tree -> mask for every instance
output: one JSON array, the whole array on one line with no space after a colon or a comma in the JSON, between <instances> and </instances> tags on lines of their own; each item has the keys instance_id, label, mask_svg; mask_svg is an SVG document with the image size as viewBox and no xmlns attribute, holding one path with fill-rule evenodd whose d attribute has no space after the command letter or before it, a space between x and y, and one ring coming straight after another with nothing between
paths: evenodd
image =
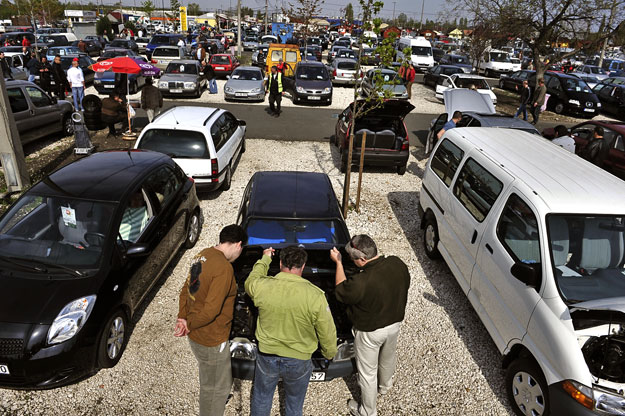
<instances>
[{"instance_id":1,"label":"tree","mask_svg":"<svg viewBox=\"0 0 625 416\"><path fill-rule=\"evenodd\" d=\"M345 8L344 10L345 12L345 20L347 20L347 22L352 23L354 19L354 16L353 7L351 3L348 3Z\"/></svg>"},{"instance_id":2,"label":"tree","mask_svg":"<svg viewBox=\"0 0 625 416\"><path fill-rule=\"evenodd\" d=\"M202 14L200 9L200 5L197 3L188 3L187 10L187 14L191 16L198 16Z\"/></svg>"},{"instance_id":3,"label":"tree","mask_svg":"<svg viewBox=\"0 0 625 416\"><path fill-rule=\"evenodd\" d=\"M264 15L259 9L256 14L256 18L257 22L262 22L264 18Z\"/></svg>"},{"instance_id":4,"label":"tree","mask_svg":"<svg viewBox=\"0 0 625 416\"><path fill-rule=\"evenodd\" d=\"M106 16L102 16L97 20L96 25L96 34L100 36L102 36L106 30L107 35L111 36L112 32L112 26L110 21Z\"/></svg>"},{"instance_id":5,"label":"tree","mask_svg":"<svg viewBox=\"0 0 625 416\"><path fill-rule=\"evenodd\" d=\"M147 15L150 20L155 9L155 7L154 3L150 0L146 0L142 2L142 6L143 10Z\"/></svg>"},{"instance_id":6,"label":"tree","mask_svg":"<svg viewBox=\"0 0 625 416\"><path fill-rule=\"evenodd\" d=\"M296 4L288 2L289 8L283 9L283 13L289 17L290 21L300 21L303 27L303 33L305 41L305 54L307 51L307 44L310 31L311 22L313 18L321 13L324 1L325 0L297 0Z\"/></svg>"},{"instance_id":7,"label":"tree","mask_svg":"<svg viewBox=\"0 0 625 416\"><path fill-rule=\"evenodd\" d=\"M242 17L247 16L254 16L254 10L251 8L246 6L242 6L241 9L241 15Z\"/></svg>"},{"instance_id":8,"label":"tree","mask_svg":"<svg viewBox=\"0 0 625 416\"><path fill-rule=\"evenodd\" d=\"M408 19L406 14L402 12L397 17L397 25L400 27L406 27L406 26Z\"/></svg>"}]
</instances>

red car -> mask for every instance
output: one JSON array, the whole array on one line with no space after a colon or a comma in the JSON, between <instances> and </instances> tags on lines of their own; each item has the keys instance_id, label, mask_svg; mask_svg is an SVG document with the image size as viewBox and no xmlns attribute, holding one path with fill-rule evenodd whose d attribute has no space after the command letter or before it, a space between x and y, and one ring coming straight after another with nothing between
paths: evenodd
<instances>
[{"instance_id":1,"label":"red car","mask_svg":"<svg viewBox=\"0 0 625 416\"><path fill-rule=\"evenodd\" d=\"M239 61L233 55L227 54L216 54L211 56L209 63L211 65L217 76L222 75L230 75L234 69L240 65Z\"/></svg>"}]
</instances>

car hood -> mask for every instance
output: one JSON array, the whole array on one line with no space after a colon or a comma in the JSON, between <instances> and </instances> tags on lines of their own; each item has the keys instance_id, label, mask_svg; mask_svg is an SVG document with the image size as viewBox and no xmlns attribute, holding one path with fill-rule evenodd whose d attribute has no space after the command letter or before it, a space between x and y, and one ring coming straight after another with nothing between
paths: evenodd
<instances>
[{"instance_id":1,"label":"car hood","mask_svg":"<svg viewBox=\"0 0 625 416\"><path fill-rule=\"evenodd\" d=\"M294 82L296 86L300 86L304 88L313 89L321 89L332 86L331 85L331 81L329 79L324 81L322 80L310 80L298 79Z\"/></svg>"},{"instance_id":2,"label":"car hood","mask_svg":"<svg viewBox=\"0 0 625 416\"><path fill-rule=\"evenodd\" d=\"M446 112L448 115L448 120L451 119L454 111L471 111L483 114L495 114L495 108L491 98L489 95L480 93L469 89L461 88L456 89L449 89L443 92L443 96Z\"/></svg>"},{"instance_id":3,"label":"car hood","mask_svg":"<svg viewBox=\"0 0 625 416\"><path fill-rule=\"evenodd\" d=\"M394 94L397 93L403 93L407 91L405 86L400 84L393 85L387 84L383 85L382 89L386 91L389 91Z\"/></svg>"},{"instance_id":4,"label":"car hood","mask_svg":"<svg viewBox=\"0 0 625 416\"><path fill-rule=\"evenodd\" d=\"M390 99L385 101L383 106L376 108L374 108L366 113L367 116L383 116L387 117L389 116L398 117L401 119L405 118L415 107L409 102L405 100L400 100ZM359 100L358 103L365 106L365 108L375 106L375 101L369 102L363 100ZM350 104L350 108L354 105L353 104Z\"/></svg>"},{"instance_id":5,"label":"car hood","mask_svg":"<svg viewBox=\"0 0 625 416\"><path fill-rule=\"evenodd\" d=\"M229 87L238 90L249 90L261 87L263 83L263 80L258 80L254 81L252 80L248 80L230 79L226 82L225 87Z\"/></svg>"},{"instance_id":6,"label":"car hood","mask_svg":"<svg viewBox=\"0 0 625 416\"><path fill-rule=\"evenodd\" d=\"M606 298L587 301L576 303L569 306L571 312L580 311L609 311L620 312L625 313L625 297L615 297L613 298Z\"/></svg>"},{"instance_id":7,"label":"car hood","mask_svg":"<svg viewBox=\"0 0 625 416\"><path fill-rule=\"evenodd\" d=\"M198 75L192 74L163 74L160 79L161 83L163 81L170 82L168 81L189 82L196 82L197 80Z\"/></svg>"}]
</instances>

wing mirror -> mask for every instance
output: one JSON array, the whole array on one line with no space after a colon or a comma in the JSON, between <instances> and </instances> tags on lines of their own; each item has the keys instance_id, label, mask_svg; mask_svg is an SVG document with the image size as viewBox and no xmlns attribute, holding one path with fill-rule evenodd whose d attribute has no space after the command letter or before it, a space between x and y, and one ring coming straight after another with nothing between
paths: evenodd
<instances>
[{"instance_id":1,"label":"wing mirror","mask_svg":"<svg viewBox=\"0 0 625 416\"><path fill-rule=\"evenodd\" d=\"M143 257L149 255L150 253L148 249L148 246L144 244L135 244L128 248L126 252L126 256L129 257L135 258L136 257Z\"/></svg>"},{"instance_id":2,"label":"wing mirror","mask_svg":"<svg viewBox=\"0 0 625 416\"><path fill-rule=\"evenodd\" d=\"M510 272L514 277L528 286L536 289L539 288L541 281L540 263L527 264L520 262L516 262L511 268Z\"/></svg>"},{"instance_id":3,"label":"wing mirror","mask_svg":"<svg viewBox=\"0 0 625 416\"><path fill-rule=\"evenodd\" d=\"M246 122L243 120L238 120L238 125L241 126L246 126Z\"/></svg>"}]
</instances>

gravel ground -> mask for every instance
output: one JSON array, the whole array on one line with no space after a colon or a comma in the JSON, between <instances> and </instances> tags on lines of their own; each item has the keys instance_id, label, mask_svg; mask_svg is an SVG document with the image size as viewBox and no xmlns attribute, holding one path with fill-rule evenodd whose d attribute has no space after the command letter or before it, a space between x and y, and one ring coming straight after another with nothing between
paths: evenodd
<instances>
[{"instance_id":1,"label":"gravel ground","mask_svg":"<svg viewBox=\"0 0 625 416\"><path fill-rule=\"evenodd\" d=\"M413 149L406 176L399 176L389 169L368 169L364 175L361 213L351 211L347 220L351 233L367 233L375 239L382 253L398 255L409 265L412 279L406 316L401 332L398 348L399 361L393 389L378 402L379 415L508 415L499 353L448 269L443 263L430 261L423 252L417 211L420 183L425 161L422 151ZM74 385L50 391L26 392L3 390L0 396L0 414L21 415L125 415L130 414L163 415L198 414L197 366L186 340L173 337L172 332L177 312L177 298L194 254L203 248L215 244L219 229L234 221L245 186L254 171L275 169L276 165L285 170L310 170L328 173L338 196L342 192L343 178L338 169L338 152L327 143L248 140L247 149L234 173L231 190L202 196L201 203L205 222L199 243L193 250L180 253L149 297L136 323L125 354L115 368L101 371L94 376ZM354 376L325 383L311 383L303 410L305 415L348 415L346 400L359 393L356 380ZM251 383L235 381L232 398L227 407L226 415L248 415ZM279 400L276 394L272 414L279 414ZM357 183L356 173L352 178L352 188Z\"/></svg>"}]
</instances>

